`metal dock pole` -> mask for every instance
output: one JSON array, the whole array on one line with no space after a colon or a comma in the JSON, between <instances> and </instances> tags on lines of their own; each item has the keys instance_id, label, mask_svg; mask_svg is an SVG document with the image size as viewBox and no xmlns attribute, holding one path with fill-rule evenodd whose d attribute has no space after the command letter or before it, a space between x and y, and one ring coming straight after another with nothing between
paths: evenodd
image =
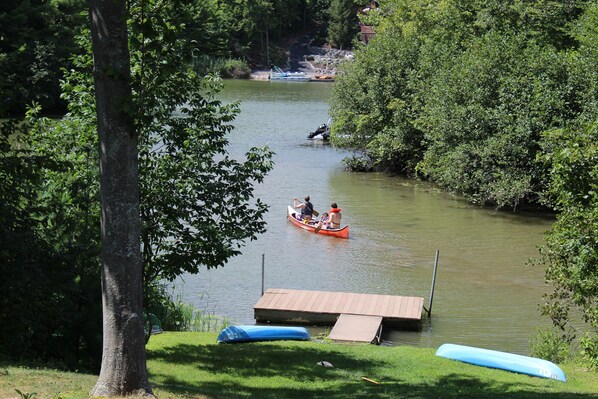
<instances>
[{"instance_id":1,"label":"metal dock pole","mask_svg":"<svg viewBox=\"0 0 598 399\"><path fill-rule=\"evenodd\" d=\"M261 277L261 294L263 297L264 293L264 278L265 260L265 253L263 253L262 256L262 261L261 272L262 270Z\"/></svg>"},{"instance_id":2,"label":"metal dock pole","mask_svg":"<svg viewBox=\"0 0 598 399\"><path fill-rule=\"evenodd\" d=\"M432 306L433 304L433 299L435 284L437 271L439 255L439 250L436 251L434 266L432 283L431 288L429 306L428 313L428 317L431 317Z\"/></svg>"}]
</instances>

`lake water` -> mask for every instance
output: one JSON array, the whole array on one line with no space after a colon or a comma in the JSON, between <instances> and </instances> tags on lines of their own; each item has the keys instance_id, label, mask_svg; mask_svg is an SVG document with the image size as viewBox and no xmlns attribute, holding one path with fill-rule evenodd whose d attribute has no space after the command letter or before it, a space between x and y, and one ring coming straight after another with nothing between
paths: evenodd
<instances>
[{"instance_id":1,"label":"lake water","mask_svg":"<svg viewBox=\"0 0 598 399\"><path fill-rule=\"evenodd\" d=\"M539 327L551 324L537 310L543 293L547 292L543 268L526 266L529 258L538 256L538 246L543 243L543 233L551 227L552 219L538 215L525 215L494 211L470 205L430 184L375 173L369 174L354 173L344 170L341 160L350 154L321 143L307 140L306 135L328 120L328 100L331 94L331 83L294 83L258 81L227 81L222 96L224 101L240 101L242 111L235 121L236 130L230 136L230 154L240 158L250 147L267 145L276 152L274 169L256 191L256 195L269 205L266 233L244 247L242 255L232 259L225 267L182 277L176 284L176 289L184 301L240 324L253 324L253 306L261 295L262 283L261 266L263 253L265 260L265 288L279 288L342 291L424 297L428 308L436 249L440 254L431 319L425 321L421 332L385 332L387 344L435 347L447 342L478 346L524 354L528 353L529 339ZM294 197L301 198L310 194L316 210L327 211L333 201L343 209L343 222L351 226L350 240L319 236L296 228L286 220L286 209Z\"/></svg>"}]
</instances>

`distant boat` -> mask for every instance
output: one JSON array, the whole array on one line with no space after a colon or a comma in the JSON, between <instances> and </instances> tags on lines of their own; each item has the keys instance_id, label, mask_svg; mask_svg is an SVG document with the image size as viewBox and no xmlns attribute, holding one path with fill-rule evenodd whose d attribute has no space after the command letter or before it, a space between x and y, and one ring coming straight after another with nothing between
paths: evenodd
<instances>
[{"instance_id":1,"label":"distant boat","mask_svg":"<svg viewBox=\"0 0 598 399\"><path fill-rule=\"evenodd\" d=\"M564 372L556 365L549 361L537 358L497 351L453 344L443 344L437 349L436 356L443 357L480 366L499 369L538 377L554 379L565 382L567 381Z\"/></svg>"},{"instance_id":2,"label":"distant boat","mask_svg":"<svg viewBox=\"0 0 598 399\"><path fill-rule=\"evenodd\" d=\"M326 124L322 124L313 132L309 133L307 137L307 139L328 141L330 137L330 125L331 121L330 118Z\"/></svg>"},{"instance_id":3,"label":"distant boat","mask_svg":"<svg viewBox=\"0 0 598 399\"><path fill-rule=\"evenodd\" d=\"M279 68L275 66L274 69L270 73L269 79L272 81L287 81L306 82L310 80L309 76L303 72L286 72Z\"/></svg>"},{"instance_id":4,"label":"distant boat","mask_svg":"<svg viewBox=\"0 0 598 399\"><path fill-rule=\"evenodd\" d=\"M292 207L288 205L288 218L294 225L298 227L315 233L316 227L315 223L306 223L303 221L297 219L297 211ZM323 228L319 230L317 234L322 235L327 235L340 238L349 239L349 225L336 229L329 229Z\"/></svg>"},{"instance_id":5,"label":"distant boat","mask_svg":"<svg viewBox=\"0 0 598 399\"><path fill-rule=\"evenodd\" d=\"M222 343L236 343L262 341L285 340L311 340L310 335L306 328L302 327L261 326L251 325L240 325L238 326L230 326L223 329L218 335L217 342Z\"/></svg>"},{"instance_id":6,"label":"distant boat","mask_svg":"<svg viewBox=\"0 0 598 399\"><path fill-rule=\"evenodd\" d=\"M317 82L334 82L335 76L333 75L314 75L313 78L310 79L310 81Z\"/></svg>"}]
</instances>

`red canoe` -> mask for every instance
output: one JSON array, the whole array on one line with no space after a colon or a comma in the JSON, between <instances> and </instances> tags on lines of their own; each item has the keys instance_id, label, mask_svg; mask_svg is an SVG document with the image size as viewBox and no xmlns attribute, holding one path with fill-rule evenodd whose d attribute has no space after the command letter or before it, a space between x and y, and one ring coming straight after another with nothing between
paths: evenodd
<instances>
[{"instance_id":1,"label":"red canoe","mask_svg":"<svg viewBox=\"0 0 598 399\"><path fill-rule=\"evenodd\" d=\"M292 207L288 205L288 219L296 226L303 229L307 230L311 232L315 232L315 224L309 224L296 219L297 211ZM335 237L349 239L349 226L345 226L345 227L337 229L327 229L321 228L317 234L324 235L334 236Z\"/></svg>"}]
</instances>

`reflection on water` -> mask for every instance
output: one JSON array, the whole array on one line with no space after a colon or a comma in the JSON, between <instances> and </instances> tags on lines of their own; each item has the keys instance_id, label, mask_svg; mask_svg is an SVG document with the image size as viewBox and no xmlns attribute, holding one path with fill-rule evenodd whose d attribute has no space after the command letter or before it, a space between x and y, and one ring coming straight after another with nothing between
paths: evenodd
<instances>
[{"instance_id":1,"label":"reflection on water","mask_svg":"<svg viewBox=\"0 0 598 399\"><path fill-rule=\"evenodd\" d=\"M448 342L526 353L530 336L534 334L538 326L549 323L538 315L537 306L545 290L543 270L526 266L527 259L538 255L537 249L552 221L540 216L495 212L470 205L428 184L377 174L349 173L342 168L341 159L348 155L320 142L314 143L306 139L308 133L327 120L330 85L318 83L285 83L242 81L228 81L222 96L225 101L241 101L241 113L235 121L236 130L231 134L230 154L240 158L252 146L268 145L275 153L275 168L257 190L257 196L271 207L267 217L268 231L257 240L247 244L242 255L233 259L224 267L181 278L176 287L186 301L239 323L254 323L252 308L261 295L261 261L265 253L265 287L422 296L428 307L435 251L441 251L431 319L425 321L423 331L419 333L386 331L387 343L435 347ZM293 199L310 194L316 210L327 211L331 202L336 202L344 211L343 221L351 226L350 240L319 236L293 227L286 219L286 207Z\"/></svg>"}]
</instances>

